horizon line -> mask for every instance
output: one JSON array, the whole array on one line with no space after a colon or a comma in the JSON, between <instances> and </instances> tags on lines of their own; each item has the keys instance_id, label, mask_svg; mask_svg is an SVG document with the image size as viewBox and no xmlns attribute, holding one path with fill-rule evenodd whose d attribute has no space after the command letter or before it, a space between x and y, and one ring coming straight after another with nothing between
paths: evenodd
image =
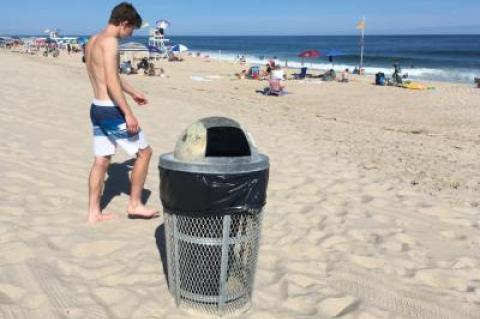
<instances>
[{"instance_id":1,"label":"horizon line","mask_svg":"<svg viewBox=\"0 0 480 319\"><path fill-rule=\"evenodd\" d=\"M280 34L268 35L264 34L252 35L244 35L234 34L230 35L204 34L171 34L166 36L177 37L320 37L339 37L343 36L347 37L360 36L360 34L302 34L289 34L291 35L284 34ZM480 33L420 33L416 34L408 33L401 33L383 34L373 33L371 34L365 34L365 36L473 36L480 36ZM31 33L19 33L15 34L9 33L5 33L4 36L47 36L42 33L35 34ZM84 33L80 34L76 33L65 33L64 37L65 36L82 36L89 35ZM130 37L140 36L144 36L148 37L148 34L140 34L138 35L134 35Z\"/></svg>"}]
</instances>

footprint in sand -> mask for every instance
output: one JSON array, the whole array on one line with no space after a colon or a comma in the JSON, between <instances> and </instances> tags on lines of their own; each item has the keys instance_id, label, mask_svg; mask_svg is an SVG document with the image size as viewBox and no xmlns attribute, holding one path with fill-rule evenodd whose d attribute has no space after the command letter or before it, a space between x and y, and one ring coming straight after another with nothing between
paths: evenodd
<instances>
[{"instance_id":1,"label":"footprint in sand","mask_svg":"<svg viewBox=\"0 0 480 319\"><path fill-rule=\"evenodd\" d=\"M452 271L441 269L425 269L416 271L415 278L421 281L430 286L439 288L444 289L453 289L462 292L471 292L475 289L472 284L469 280L470 271L460 270Z\"/></svg>"},{"instance_id":2,"label":"footprint in sand","mask_svg":"<svg viewBox=\"0 0 480 319\"><path fill-rule=\"evenodd\" d=\"M119 241L104 241L98 240L98 241L79 244L72 248L71 252L73 256L82 258L103 256L107 255L121 249L125 249L125 242Z\"/></svg>"},{"instance_id":3,"label":"footprint in sand","mask_svg":"<svg viewBox=\"0 0 480 319\"><path fill-rule=\"evenodd\" d=\"M353 311L359 304L359 300L352 296L344 296L346 297L330 298L321 301L318 307L320 313L326 315L330 318L338 317L343 316Z\"/></svg>"},{"instance_id":4,"label":"footprint in sand","mask_svg":"<svg viewBox=\"0 0 480 319\"><path fill-rule=\"evenodd\" d=\"M276 283L280 280L282 276L277 270L273 271L265 270L263 269L259 269L258 272L262 274L256 277L256 284L262 287L268 286Z\"/></svg>"},{"instance_id":5,"label":"footprint in sand","mask_svg":"<svg viewBox=\"0 0 480 319\"><path fill-rule=\"evenodd\" d=\"M20 306L12 304L0 304L0 319L26 319L30 317L27 314Z\"/></svg>"},{"instance_id":6,"label":"footprint in sand","mask_svg":"<svg viewBox=\"0 0 480 319\"><path fill-rule=\"evenodd\" d=\"M66 281L60 280L54 275L60 273L56 270L48 265L31 264L30 268L36 280L47 297L52 307L54 312L58 314L61 318L104 319L108 319L110 317L103 308L92 299L89 294L83 293L80 294L81 289L75 289L67 284Z\"/></svg>"},{"instance_id":7,"label":"footprint in sand","mask_svg":"<svg viewBox=\"0 0 480 319\"><path fill-rule=\"evenodd\" d=\"M480 310L480 306L463 304L452 301L435 294L431 291L415 286L415 287L402 283L399 277L394 277L381 274L377 270L371 271L357 267L344 265L337 265L330 274L329 281L329 285L334 288L354 296L366 303L376 306L401 315L410 318L449 319L471 319L478 318L478 314Z\"/></svg>"},{"instance_id":8,"label":"footprint in sand","mask_svg":"<svg viewBox=\"0 0 480 319\"><path fill-rule=\"evenodd\" d=\"M284 307L288 310L295 313L294 317L299 315L300 316L313 316L317 314L317 305L320 298L318 295L305 295L307 296L290 297L282 303L282 307Z\"/></svg>"},{"instance_id":9,"label":"footprint in sand","mask_svg":"<svg viewBox=\"0 0 480 319\"><path fill-rule=\"evenodd\" d=\"M61 148L65 146L65 141L63 141L59 139L44 139L46 140L42 140L41 143L40 143L43 148Z\"/></svg>"},{"instance_id":10,"label":"footprint in sand","mask_svg":"<svg viewBox=\"0 0 480 319\"><path fill-rule=\"evenodd\" d=\"M26 295L27 292L22 288L14 285L3 283L0 282L0 304L14 304L18 303L21 298Z\"/></svg>"},{"instance_id":11,"label":"footprint in sand","mask_svg":"<svg viewBox=\"0 0 480 319\"><path fill-rule=\"evenodd\" d=\"M20 242L11 242L7 245L0 246L0 265L3 265L16 263L23 262L29 259L34 257L34 253L32 249L24 243Z\"/></svg>"}]
</instances>

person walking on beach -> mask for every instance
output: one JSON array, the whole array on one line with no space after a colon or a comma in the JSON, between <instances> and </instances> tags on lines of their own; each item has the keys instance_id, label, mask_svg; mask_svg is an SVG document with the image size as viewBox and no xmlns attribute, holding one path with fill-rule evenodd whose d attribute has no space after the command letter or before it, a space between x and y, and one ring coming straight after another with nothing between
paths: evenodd
<instances>
[{"instance_id":1,"label":"person walking on beach","mask_svg":"<svg viewBox=\"0 0 480 319\"><path fill-rule=\"evenodd\" d=\"M94 160L89 177L89 202L88 221L92 223L112 219L114 215L101 212L100 201L106 172L110 163L111 157L119 146L131 156L136 156L131 176L131 191L127 211L128 218L152 218L158 216L158 211L145 207L141 201L141 195L146 177L152 152L138 121L127 102L124 93L129 94L138 105L146 105L148 101L144 94L136 89L119 76L119 64L118 45L119 39L131 36L134 30L141 27L142 19L136 10L131 4L124 2L116 6L112 11L108 24L104 30L91 38L85 48L86 67L94 93L94 98L90 110L90 116L93 127Z\"/></svg>"}]
</instances>

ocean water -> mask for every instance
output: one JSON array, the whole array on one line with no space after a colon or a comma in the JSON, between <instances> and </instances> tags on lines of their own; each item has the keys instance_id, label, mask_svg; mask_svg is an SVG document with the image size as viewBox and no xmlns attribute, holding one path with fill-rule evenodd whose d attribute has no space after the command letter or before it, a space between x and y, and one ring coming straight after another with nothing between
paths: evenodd
<instances>
[{"instance_id":1,"label":"ocean water","mask_svg":"<svg viewBox=\"0 0 480 319\"><path fill-rule=\"evenodd\" d=\"M408 73L410 78L422 80L433 80L472 83L475 77L480 77L480 35L439 35L367 36L365 37L364 66L367 73L372 74L380 71L390 75L393 71L393 63L400 63L403 73ZM360 62L360 36L169 36L172 44L184 44L193 52L201 52L215 58L225 60L234 60L237 55L244 55L249 63L265 63L266 59L276 57L283 65L287 59L289 67L301 67L302 59L296 56L304 50L315 49L323 53L333 49L342 51L345 55L333 57L334 69L341 70L347 68L351 70ZM304 59L305 66L315 69L328 69L333 66L325 55L315 59ZM148 37L132 37L128 41L148 43Z\"/></svg>"}]
</instances>

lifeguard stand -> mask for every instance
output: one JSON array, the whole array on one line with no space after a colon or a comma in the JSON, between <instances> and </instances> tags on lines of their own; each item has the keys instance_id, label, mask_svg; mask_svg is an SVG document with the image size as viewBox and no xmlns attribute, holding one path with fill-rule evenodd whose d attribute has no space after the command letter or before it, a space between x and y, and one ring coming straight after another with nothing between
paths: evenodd
<instances>
[{"instance_id":1,"label":"lifeguard stand","mask_svg":"<svg viewBox=\"0 0 480 319\"><path fill-rule=\"evenodd\" d=\"M170 22L166 20L160 20L156 22L155 28L150 29L149 42L149 51L151 57L160 58L169 58L169 52L168 43L171 41L165 37L165 30L170 26Z\"/></svg>"},{"instance_id":2,"label":"lifeguard stand","mask_svg":"<svg viewBox=\"0 0 480 319\"><path fill-rule=\"evenodd\" d=\"M44 30L44 33L47 33L49 38L52 40L56 41L63 38L60 36L60 32L61 30L57 28L53 28L55 29L48 29Z\"/></svg>"}]
</instances>

